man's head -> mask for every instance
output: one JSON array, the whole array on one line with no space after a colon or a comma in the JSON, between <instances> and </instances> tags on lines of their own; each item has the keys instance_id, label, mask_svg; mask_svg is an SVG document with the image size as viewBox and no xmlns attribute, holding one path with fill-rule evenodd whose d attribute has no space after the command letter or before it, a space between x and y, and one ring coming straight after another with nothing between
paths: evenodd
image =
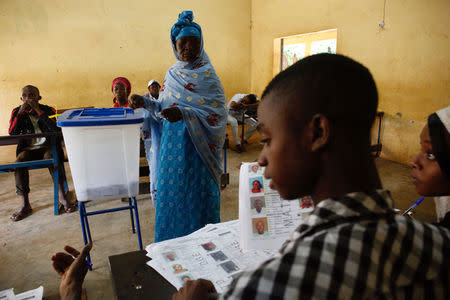
<instances>
[{"instance_id":1,"label":"man's head","mask_svg":"<svg viewBox=\"0 0 450 300\"><path fill-rule=\"evenodd\" d=\"M148 84L148 90L153 97L157 99L158 99L159 95L159 92L161 87L157 80L150 80Z\"/></svg>"},{"instance_id":2,"label":"man's head","mask_svg":"<svg viewBox=\"0 0 450 300\"><path fill-rule=\"evenodd\" d=\"M21 100L24 101L30 100L35 101L39 101L41 98L40 93L38 88L32 85L26 85L22 90Z\"/></svg>"},{"instance_id":3,"label":"man's head","mask_svg":"<svg viewBox=\"0 0 450 300\"><path fill-rule=\"evenodd\" d=\"M353 154L369 158L370 130L376 114L378 99L375 83L368 69L351 59L340 55L319 54L301 60L276 76L266 88L262 96L262 103L258 108L259 128L264 146L258 161L261 166L265 166L265 176L271 179L271 187L277 190L284 199L293 199L307 195L312 195L319 179L327 168L331 160L342 155Z\"/></svg>"},{"instance_id":4,"label":"man's head","mask_svg":"<svg viewBox=\"0 0 450 300\"><path fill-rule=\"evenodd\" d=\"M241 101L244 104L253 104L257 102L257 98L255 94L249 94L245 96L244 96Z\"/></svg>"},{"instance_id":5,"label":"man's head","mask_svg":"<svg viewBox=\"0 0 450 300\"><path fill-rule=\"evenodd\" d=\"M262 200L258 198L258 200L257 198L254 202L254 207L258 213L261 212L263 205L263 204Z\"/></svg>"}]
</instances>

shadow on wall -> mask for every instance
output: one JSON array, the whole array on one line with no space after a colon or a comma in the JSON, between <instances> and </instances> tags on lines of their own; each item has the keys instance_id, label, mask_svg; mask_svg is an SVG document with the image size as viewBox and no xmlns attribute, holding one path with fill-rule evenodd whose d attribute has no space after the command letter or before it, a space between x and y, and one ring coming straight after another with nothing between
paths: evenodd
<instances>
[{"instance_id":1,"label":"shadow on wall","mask_svg":"<svg viewBox=\"0 0 450 300\"><path fill-rule=\"evenodd\" d=\"M420 150L420 134L426 123L425 121L421 122L403 119L400 113L393 115L385 113L382 120L380 138L382 145L381 157L390 160L399 162L408 165L411 160ZM372 129L372 141L374 145L376 142L378 131L378 120L377 118Z\"/></svg>"}]
</instances>

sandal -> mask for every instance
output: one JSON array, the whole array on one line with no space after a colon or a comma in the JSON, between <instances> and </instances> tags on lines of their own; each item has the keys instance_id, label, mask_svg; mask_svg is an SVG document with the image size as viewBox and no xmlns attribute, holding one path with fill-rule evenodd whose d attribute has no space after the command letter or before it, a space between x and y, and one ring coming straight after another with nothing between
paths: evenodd
<instances>
[{"instance_id":1,"label":"sandal","mask_svg":"<svg viewBox=\"0 0 450 300\"><path fill-rule=\"evenodd\" d=\"M60 212L63 211L66 213L71 213L77 211L77 206L78 205L69 203L67 209L61 202L59 205L59 210Z\"/></svg>"},{"instance_id":2,"label":"sandal","mask_svg":"<svg viewBox=\"0 0 450 300\"><path fill-rule=\"evenodd\" d=\"M32 209L30 208L23 209L25 208L23 208L18 211L14 213L13 214L10 218L12 221L16 222L21 220L27 217L32 214Z\"/></svg>"}]
</instances>

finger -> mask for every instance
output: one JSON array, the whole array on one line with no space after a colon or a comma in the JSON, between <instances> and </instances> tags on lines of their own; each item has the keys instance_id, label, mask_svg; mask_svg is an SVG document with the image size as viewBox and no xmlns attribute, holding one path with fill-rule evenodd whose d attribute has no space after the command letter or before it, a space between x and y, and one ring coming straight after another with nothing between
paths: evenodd
<instances>
[{"instance_id":1,"label":"finger","mask_svg":"<svg viewBox=\"0 0 450 300\"><path fill-rule=\"evenodd\" d=\"M75 257L75 258L79 256L80 252L74 248L68 245L67 244L64 248L65 252L66 251L74 257Z\"/></svg>"},{"instance_id":2,"label":"finger","mask_svg":"<svg viewBox=\"0 0 450 300\"><path fill-rule=\"evenodd\" d=\"M62 262L67 264L70 265L73 261L74 260L72 256L68 254L60 252L59 252L52 256L52 260Z\"/></svg>"},{"instance_id":3,"label":"finger","mask_svg":"<svg viewBox=\"0 0 450 300\"><path fill-rule=\"evenodd\" d=\"M191 285L196 281L189 280L188 279L185 283L184 287L187 289L191 287L189 286L193 286Z\"/></svg>"},{"instance_id":4,"label":"finger","mask_svg":"<svg viewBox=\"0 0 450 300\"><path fill-rule=\"evenodd\" d=\"M74 264L73 268L73 272L80 272L86 274L87 270L86 258L90 251L92 247L92 243L88 243L82 250L81 252L75 260L73 264Z\"/></svg>"}]
</instances>

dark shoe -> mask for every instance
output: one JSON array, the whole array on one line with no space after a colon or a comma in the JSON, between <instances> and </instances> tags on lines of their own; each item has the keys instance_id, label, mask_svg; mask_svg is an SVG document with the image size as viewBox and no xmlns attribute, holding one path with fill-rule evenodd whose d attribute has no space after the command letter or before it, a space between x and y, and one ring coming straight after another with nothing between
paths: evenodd
<instances>
[{"instance_id":1,"label":"dark shoe","mask_svg":"<svg viewBox=\"0 0 450 300\"><path fill-rule=\"evenodd\" d=\"M243 148L240 144L235 146L235 151L239 153L242 153L243 152Z\"/></svg>"}]
</instances>

